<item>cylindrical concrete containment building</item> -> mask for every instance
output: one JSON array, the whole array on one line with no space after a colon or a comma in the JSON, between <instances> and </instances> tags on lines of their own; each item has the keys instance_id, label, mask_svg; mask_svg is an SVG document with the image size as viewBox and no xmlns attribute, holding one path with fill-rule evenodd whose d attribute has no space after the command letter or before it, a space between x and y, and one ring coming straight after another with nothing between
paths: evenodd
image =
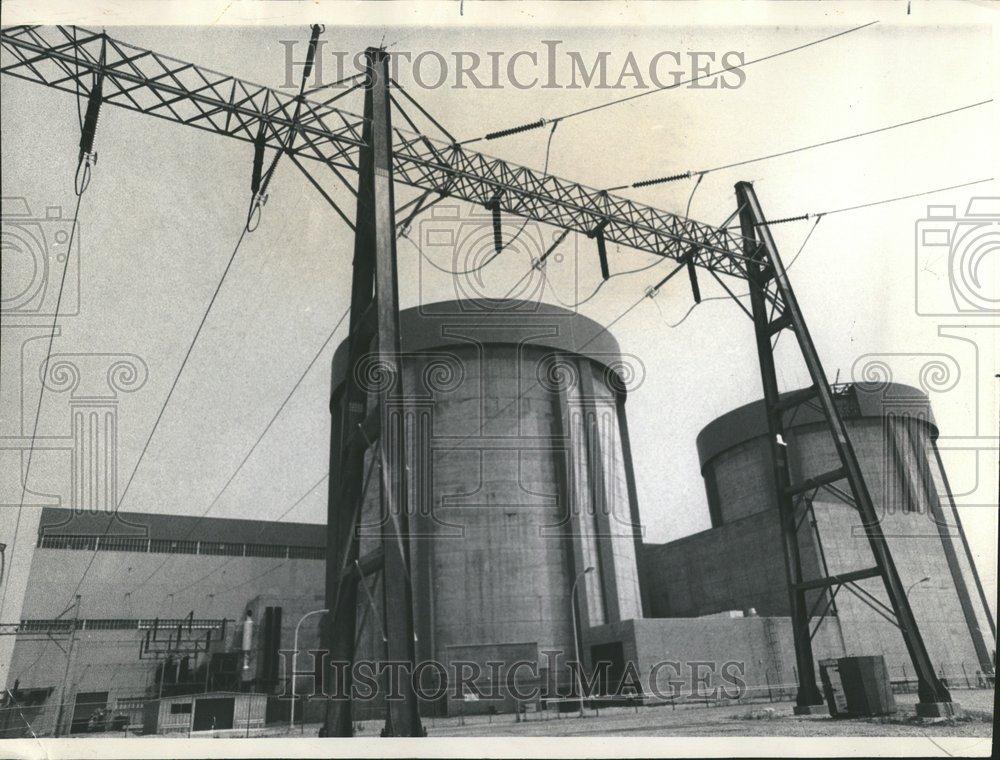
<instances>
[{"instance_id":1,"label":"cylindrical concrete containment building","mask_svg":"<svg viewBox=\"0 0 1000 760\"><path fill-rule=\"evenodd\" d=\"M558 650L562 659L575 659L571 592L576 580L581 652L586 652L586 628L642 616L636 564L639 529L624 407L627 388L642 378L639 360L622 356L616 342L600 324L562 308L531 303L452 301L405 310L400 313L411 542L410 548L418 659L441 662L536 659L543 689L568 675L546 671L553 662L544 650ZM379 545L379 479L376 471L366 493L360 551L362 555ZM341 400L349 353L345 342L334 357L334 405ZM373 354L355 368L358 377L373 391L382 380ZM359 616L377 620L381 587L372 587L374 606L363 591L359 596ZM368 625L358 649L380 653L378 625Z\"/></svg>"},{"instance_id":2,"label":"cylindrical concrete containment building","mask_svg":"<svg viewBox=\"0 0 1000 760\"><path fill-rule=\"evenodd\" d=\"M835 386L835 399L855 449L896 564L933 661L952 679L974 679L976 672L991 673L996 631L973 562L936 444L938 433L927 395L913 387L892 383ZM754 609L759 615L784 616L790 614L773 471L764 406L760 401L735 409L705 426L697 441L713 529L661 546L644 548L645 573L656 582L649 602L653 616L688 617L735 609ZM844 481L812 494L798 534L804 579L818 578L873 567L874 561L861 517L851 505ZM840 641L847 654L885 654L895 678L905 677L909 659L898 631L850 587L839 593L830 608ZM792 484L839 467L831 435L818 408L803 405L785 415L785 433ZM879 577L855 584L884 604L888 601ZM729 560L721 565L705 560L722 552Z\"/></svg>"}]
</instances>

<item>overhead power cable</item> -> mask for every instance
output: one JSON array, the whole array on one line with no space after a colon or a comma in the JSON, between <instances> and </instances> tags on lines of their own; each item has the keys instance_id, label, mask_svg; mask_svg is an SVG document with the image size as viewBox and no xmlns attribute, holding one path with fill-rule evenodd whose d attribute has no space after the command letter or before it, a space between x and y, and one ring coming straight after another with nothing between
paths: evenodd
<instances>
[{"instance_id":1,"label":"overhead power cable","mask_svg":"<svg viewBox=\"0 0 1000 760\"><path fill-rule=\"evenodd\" d=\"M674 260L667 257L660 257L658 260L642 267L611 274L607 279L602 279L591 293L579 302L573 304L569 304L561 300L542 269L541 273L543 278L543 287L548 286L554 297L563 307L573 309L579 308L593 299L607 282L614 278L643 272L653 268L664 262ZM667 277L661 280L659 284L653 287L651 291L647 291L647 295L652 292L654 297L657 290L676 273L672 272ZM730 215L719 227L724 227L738 214L738 210ZM693 189L688 202L687 213L690 213L690 203L694 193ZM687 266L686 262L681 262L683 266Z\"/></svg>"},{"instance_id":2,"label":"overhead power cable","mask_svg":"<svg viewBox=\"0 0 1000 760\"><path fill-rule=\"evenodd\" d=\"M836 209L814 214L807 214L766 222L769 226L787 222L814 219L814 224L804 239L798 250L785 267L790 269L802 253L805 247L822 218L829 215L867 208L898 201L966 187L990 181L992 177L980 180L922 192ZM702 299L701 304L710 301L727 300L731 298L739 304L739 298L747 297L749 293L733 294L727 287L728 296L714 296ZM667 325L671 328L677 327L687 320L693 311L699 304L695 302L677 322Z\"/></svg>"},{"instance_id":3,"label":"overhead power cable","mask_svg":"<svg viewBox=\"0 0 1000 760\"><path fill-rule=\"evenodd\" d=\"M7 572L12 571L22 514L30 476L41 410L43 404L45 387L54 339L58 329L58 321L69 260L72 255L72 248L77 227L77 222L83 194L78 194L70 228L69 241L63 261L51 327L48 338L45 357L42 364L41 380L25 468L22 475L19 471L22 487L16 515L13 536L10 543L11 549L10 567ZM0 610L4 610L10 582L4 584L2 597L0 597Z\"/></svg>"},{"instance_id":4,"label":"overhead power cable","mask_svg":"<svg viewBox=\"0 0 1000 760\"><path fill-rule=\"evenodd\" d=\"M613 279L639 273L646 271L663 263L666 259L662 257L658 257L656 261L643 266L619 272L611 273L607 280L601 279L596 287L592 292L582 299L574 303L563 302L549 281L544 270L541 270L542 276L556 300L565 308L572 309L576 309L585 305L591 301L600 291L606 283Z\"/></svg>"},{"instance_id":5,"label":"overhead power cable","mask_svg":"<svg viewBox=\"0 0 1000 760\"><path fill-rule=\"evenodd\" d=\"M668 324L668 327L675 328L681 325L689 317L696 307L703 303L710 301L728 300L732 299L739 305L739 298L748 297L750 292L735 294L719 280L727 292L726 296L714 296L703 298L697 303L693 303L684 315L677 322ZM805 248L816 228L822 219L821 215L815 217L815 222L804 239L795 255L790 260L784 269L790 270Z\"/></svg>"},{"instance_id":6,"label":"overhead power cable","mask_svg":"<svg viewBox=\"0 0 1000 760\"><path fill-rule=\"evenodd\" d=\"M282 154L291 148L296 132L294 126L298 121L306 81L311 72L319 36L322 31L322 25L313 25L306 65L293 119L293 124L281 149L277 151L266 174L261 176L263 149L262 141L255 147L254 170L251 184L252 196L248 216L240 235L205 310L137 460L120 497L110 515L102 537L107 536L141 465L176 387L244 239L248 232L255 231L260 215L260 209L266 201L266 191ZM87 111L80 146L81 162L86 156L88 170L90 163L89 159L101 96L101 77L97 77L90 99L97 102L97 106ZM71 598L79 592L97 556L97 541L88 563L80 577ZM89 181L89 172L85 172L83 180L83 189ZM77 192L81 193L78 167ZM92 115L93 123L88 131L87 124ZM102 64L104 59L104 39L101 56Z\"/></svg>"},{"instance_id":7,"label":"overhead power cable","mask_svg":"<svg viewBox=\"0 0 1000 760\"><path fill-rule=\"evenodd\" d=\"M160 423L214 304L217 297L224 283L249 228L244 225L239 238L201 318L173 380L167 395L163 402L124 488L120 497L110 515L102 537L107 536L114 522L148 450L150 444ZM96 544L91 557L74 590L73 595L78 593L97 556Z\"/></svg>"},{"instance_id":8,"label":"overhead power cable","mask_svg":"<svg viewBox=\"0 0 1000 760\"><path fill-rule=\"evenodd\" d=\"M701 178L707 174L802 152L813 149L872 135L950 115L991 103L993 98L982 101L871 130L861 132L762 156L700 170L690 170L685 172L659 178L643 180L607 188L611 192L629 188L641 188L696 177Z\"/></svg>"},{"instance_id":9,"label":"overhead power cable","mask_svg":"<svg viewBox=\"0 0 1000 760\"><path fill-rule=\"evenodd\" d=\"M349 307L343 313L325 340L298 378L253 444L246 453L240 462L209 504L182 538L184 540L191 536L197 528L202 520L206 518L241 471L272 427L304 380L328 346L350 311ZM169 560L169 555L142 581L138 585L131 589L129 593L134 593L148 582L163 568ZM298 502L292 507L297 506Z\"/></svg>"},{"instance_id":10,"label":"overhead power cable","mask_svg":"<svg viewBox=\"0 0 1000 760\"><path fill-rule=\"evenodd\" d=\"M773 53L742 63L737 66L725 66L715 71L709 70L704 73L694 77L604 103L580 109L552 118L541 118L536 121L518 126L491 132L479 137L461 141L460 145L470 144L484 140L492 140L543 127L548 123L561 121L594 112L643 97L667 90L672 90L708 77L714 77L729 71L740 70L752 65L802 50L861 30L878 23L877 20L787 49Z\"/></svg>"},{"instance_id":11,"label":"overhead power cable","mask_svg":"<svg viewBox=\"0 0 1000 760\"><path fill-rule=\"evenodd\" d=\"M419 245L415 244L424 259L440 272L455 276L466 276L480 272L484 269L520 238L530 220L529 216L525 217L522 223L514 235L507 241L497 246L496 250L485 259L481 264L462 270L452 270L441 266L427 256ZM542 174L547 176L551 153L552 140L558 123L553 123L546 145L545 156ZM416 212L407 219L402 232L407 232L410 225L416 215ZM418 213L427 209L429 205L419 209ZM410 239L405 233L399 236Z\"/></svg>"},{"instance_id":12,"label":"overhead power cable","mask_svg":"<svg viewBox=\"0 0 1000 760\"><path fill-rule=\"evenodd\" d=\"M773 226L790 222L803 221L813 218L878 206L899 201L972 186L983 183L993 181L993 177L982 179L930 190L880 200L876 201L814 213L808 213L776 219L776 220L760 222L757 226Z\"/></svg>"},{"instance_id":13,"label":"overhead power cable","mask_svg":"<svg viewBox=\"0 0 1000 760\"><path fill-rule=\"evenodd\" d=\"M23 476L18 468L22 485L11 543L11 567L7 571L12 570L16 544L33 461L38 428L54 340L58 330L58 323L64 291L69 262L73 254L73 246L78 226L78 219L83 196L90 183L92 165L97 162L94 147L102 100L104 74L99 73L94 75L94 82L89 95L85 115L82 109L78 77L76 81L77 91L77 110L80 127L78 162L74 178L75 206L71 221L66 252L63 258L53 315L42 366L41 379L26 463ZM0 612L4 609L10 582L4 585L3 593L0 597ZM106 55L106 42L102 40L99 63L104 64ZM78 72L78 54L74 58L74 64Z\"/></svg>"}]
</instances>

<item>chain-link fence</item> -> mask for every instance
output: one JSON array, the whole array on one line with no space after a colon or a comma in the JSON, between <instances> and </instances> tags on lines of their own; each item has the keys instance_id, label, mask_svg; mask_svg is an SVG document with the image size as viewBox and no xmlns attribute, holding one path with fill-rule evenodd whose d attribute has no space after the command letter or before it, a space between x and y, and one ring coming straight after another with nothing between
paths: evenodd
<instances>
[{"instance_id":1,"label":"chain-link fence","mask_svg":"<svg viewBox=\"0 0 1000 760\"><path fill-rule=\"evenodd\" d=\"M962 689L993 689L995 680L995 671L983 671L978 663L960 662L937 663L937 675L947 687ZM899 665L889 667L890 681L896 693L916 692L918 684L913 667L904 663Z\"/></svg>"},{"instance_id":2,"label":"chain-link fence","mask_svg":"<svg viewBox=\"0 0 1000 760\"><path fill-rule=\"evenodd\" d=\"M150 733L177 733L220 732L230 736L273 734L289 730L301 733L323 721L326 700L298 697L293 725L290 700L272 695L219 692L158 697L77 693L60 705L58 688L6 690L0 697L0 739L104 734L121 737ZM531 699L520 699L510 693L506 684L478 683L479 695L470 690L421 703L421 712L430 727L440 720L461 725L560 720L580 711L581 701L576 683L551 684L555 688L538 690ZM582 708L592 714L603 710L636 712L651 707L677 708L760 703L786 703L794 701L799 686L794 682L777 682L767 678L764 683L749 683L737 688L696 690L689 685L664 693L631 691L619 694L588 694L582 701ZM978 663L948 662L939 664L938 674L949 688L959 690L994 689L994 672L983 672ZM385 720L385 700L355 703L354 715L359 732L376 732ZM890 686L896 694L917 692L917 681L911 665L902 664L889 667ZM194 716L197 700L217 701L222 712L216 722L199 723ZM504 698L489 700L490 694L501 694ZM234 708L227 702L242 699ZM251 709L249 699L257 700Z\"/></svg>"}]
</instances>

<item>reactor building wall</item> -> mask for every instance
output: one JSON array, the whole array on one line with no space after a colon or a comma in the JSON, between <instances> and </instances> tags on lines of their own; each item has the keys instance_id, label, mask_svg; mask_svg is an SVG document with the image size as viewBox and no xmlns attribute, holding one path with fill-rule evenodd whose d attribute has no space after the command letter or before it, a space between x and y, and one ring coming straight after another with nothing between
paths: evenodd
<instances>
[{"instance_id":1,"label":"reactor building wall","mask_svg":"<svg viewBox=\"0 0 1000 760\"><path fill-rule=\"evenodd\" d=\"M855 447L901 577L932 658L952 682L992 672L996 630L965 539L935 442L938 433L926 394L908 386L890 383L876 386L855 384L836 387L837 401ZM762 401L736 409L705 426L697 441L713 528L669 543L643 546L640 562L652 617L691 618L735 609L763 616L789 616L789 604L765 414ZM815 496L798 534L805 579L864 569L874 564L860 517L842 494L822 489ZM831 607L846 654L884 654L894 677L905 679L909 661L900 633L863 599L866 592L884 605L888 602L880 579L874 578L839 592ZM836 466L833 444L816 409L801 406L786 429L793 483Z\"/></svg>"},{"instance_id":2,"label":"reactor building wall","mask_svg":"<svg viewBox=\"0 0 1000 760\"><path fill-rule=\"evenodd\" d=\"M579 631L583 648L589 627L642 616L636 557L639 532L624 410L626 386L636 368L624 360L614 339L598 323L562 308L531 303L451 301L400 312L409 481L410 548L418 660L495 659L501 646L534 653L545 689L569 678L569 672L553 673L545 650L560 652L559 662L575 658L571 591L578 580ZM361 557L380 544L379 487L369 485L362 521ZM379 605L360 592L358 615L374 621L359 647L359 656L380 651ZM334 358L334 405L340 401L348 347L343 343ZM373 356L358 367L359 379L372 392L382 380Z\"/></svg>"}]
</instances>

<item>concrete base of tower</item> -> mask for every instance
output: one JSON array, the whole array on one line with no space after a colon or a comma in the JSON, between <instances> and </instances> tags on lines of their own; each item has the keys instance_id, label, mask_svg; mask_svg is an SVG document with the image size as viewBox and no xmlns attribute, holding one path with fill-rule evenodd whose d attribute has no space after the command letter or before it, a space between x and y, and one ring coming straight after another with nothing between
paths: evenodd
<instances>
[{"instance_id":1,"label":"concrete base of tower","mask_svg":"<svg viewBox=\"0 0 1000 760\"><path fill-rule=\"evenodd\" d=\"M916 706L916 713L918 717L927 718L954 718L962 716L962 710L959 703L950 701L951 702L918 702Z\"/></svg>"},{"instance_id":2,"label":"concrete base of tower","mask_svg":"<svg viewBox=\"0 0 1000 760\"><path fill-rule=\"evenodd\" d=\"M828 714L829 712L824 702L819 704L805 705L795 705L792 712L796 715L805 715Z\"/></svg>"}]
</instances>

